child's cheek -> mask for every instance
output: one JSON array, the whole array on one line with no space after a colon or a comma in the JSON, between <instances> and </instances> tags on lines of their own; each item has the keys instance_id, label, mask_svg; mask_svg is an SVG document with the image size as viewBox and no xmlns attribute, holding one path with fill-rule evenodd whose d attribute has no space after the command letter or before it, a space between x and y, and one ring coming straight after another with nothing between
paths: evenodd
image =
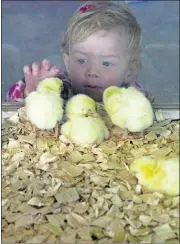
<instances>
[{"instance_id":1,"label":"child's cheek","mask_svg":"<svg viewBox=\"0 0 180 244\"><path fill-rule=\"evenodd\" d=\"M71 68L71 72L75 74L76 73L80 75L80 76L84 75L86 68L86 67L87 66L83 65L78 64L80 63L74 62L73 63L70 68Z\"/></svg>"},{"instance_id":2,"label":"child's cheek","mask_svg":"<svg viewBox=\"0 0 180 244\"><path fill-rule=\"evenodd\" d=\"M118 74L117 74L113 72L104 72L102 75L103 80L104 82L104 86L107 87L110 85L117 85L119 81L119 77Z\"/></svg>"},{"instance_id":3,"label":"child's cheek","mask_svg":"<svg viewBox=\"0 0 180 244\"><path fill-rule=\"evenodd\" d=\"M85 81L84 76L84 70L80 68L79 69L79 65L73 65L69 70L69 71L71 78L72 83L73 87L74 85L78 86L79 85L84 84L84 79Z\"/></svg>"},{"instance_id":4,"label":"child's cheek","mask_svg":"<svg viewBox=\"0 0 180 244\"><path fill-rule=\"evenodd\" d=\"M111 82L111 85L121 85L125 80L125 72L123 71L118 70L114 70L114 72L112 72L108 75L110 76L108 77Z\"/></svg>"}]
</instances>

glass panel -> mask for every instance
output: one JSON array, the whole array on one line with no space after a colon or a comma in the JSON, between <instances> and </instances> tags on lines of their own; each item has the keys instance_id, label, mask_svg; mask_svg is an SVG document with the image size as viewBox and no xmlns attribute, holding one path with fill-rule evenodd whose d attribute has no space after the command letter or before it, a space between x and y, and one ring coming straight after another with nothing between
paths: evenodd
<instances>
[{"instance_id":1,"label":"glass panel","mask_svg":"<svg viewBox=\"0 0 180 244\"><path fill-rule=\"evenodd\" d=\"M52 63L60 65L61 69L64 69L63 63L60 57L60 47L59 43L60 37L65 29L69 19L74 11L81 5L83 1L8 1L3 1L2 4L2 99L5 100L5 95L9 86L14 82L20 79L23 75L22 68L25 64L29 64L36 60L40 61L46 58L50 59ZM155 104L179 104L179 1L144 1L141 3L129 3L130 7L135 14L142 28L143 34L143 44L144 48L143 63L143 67L140 73L139 80L147 90L151 92L155 97Z\"/></svg>"}]
</instances>

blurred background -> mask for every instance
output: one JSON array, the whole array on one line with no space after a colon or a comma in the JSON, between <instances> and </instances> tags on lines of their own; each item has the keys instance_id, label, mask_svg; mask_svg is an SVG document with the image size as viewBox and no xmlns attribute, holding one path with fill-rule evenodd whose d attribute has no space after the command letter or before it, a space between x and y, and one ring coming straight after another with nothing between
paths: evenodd
<instances>
[{"instance_id":1,"label":"blurred background","mask_svg":"<svg viewBox=\"0 0 180 244\"><path fill-rule=\"evenodd\" d=\"M68 20L76 9L84 2L82 1L2 1L2 91L2 101L5 101L6 93L9 86L23 77L22 69L25 64L30 64L34 61L41 61L45 58L49 59L54 64L58 64L62 71L64 67L61 57L60 48L60 38L67 26ZM155 96L155 102L168 104L179 103L179 1L144 1L141 3L130 3L129 6L136 16L142 28L143 34L143 45L144 49L143 62L143 67L139 77L140 83Z\"/></svg>"}]
</instances>

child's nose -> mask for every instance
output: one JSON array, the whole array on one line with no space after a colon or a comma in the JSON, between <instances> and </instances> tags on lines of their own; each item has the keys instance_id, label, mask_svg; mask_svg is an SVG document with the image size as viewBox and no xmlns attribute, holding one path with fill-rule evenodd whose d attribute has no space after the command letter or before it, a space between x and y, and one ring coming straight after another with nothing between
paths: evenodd
<instances>
[{"instance_id":1,"label":"child's nose","mask_svg":"<svg viewBox=\"0 0 180 244\"><path fill-rule=\"evenodd\" d=\"M88 68L87 72L87 76L90 78L95 78L99 77L99 70L98 72L97 67L92 66Z\"/></svg>"},{"instance_id":2,"label":"child's nose","mask_svg":"<svg viewBox=\"0 0 180 244\"><path fill-rule=\"evenodd\" d=\"M99 76L99 68L98 63L94 60L90 62L89 63L89 64L86 71L87 72L87 76L90 78L98 78Z\"/></svg>"},{"instance_id":3,"label":"child's nose","mask_svg":"<svg viewBox=\"0 0 180 244\"><path fill-rule=\"evenodd\" d=\"M88 72L88 77L95 78L99 77L98 74L92 72Z\"/></svg>"}]
</instances>

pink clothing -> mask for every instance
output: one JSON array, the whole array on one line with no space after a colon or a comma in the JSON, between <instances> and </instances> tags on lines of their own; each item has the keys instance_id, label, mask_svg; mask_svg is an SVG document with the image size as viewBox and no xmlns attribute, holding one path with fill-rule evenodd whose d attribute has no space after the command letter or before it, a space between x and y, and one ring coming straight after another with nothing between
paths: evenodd
<instances>
[{"instance_id":1,"label":"pink clothing","mask_svg":"<svg viewBox=\"0 0 180 244\"><path fill-rule=\"evenodd\" d=\"M6 99L8 100L6 101L16 101L18 102L23 101L24 97L24 95L25 83L21 80L17 82L10 87L7 93Z\"/></svg>"}]
</instances>

